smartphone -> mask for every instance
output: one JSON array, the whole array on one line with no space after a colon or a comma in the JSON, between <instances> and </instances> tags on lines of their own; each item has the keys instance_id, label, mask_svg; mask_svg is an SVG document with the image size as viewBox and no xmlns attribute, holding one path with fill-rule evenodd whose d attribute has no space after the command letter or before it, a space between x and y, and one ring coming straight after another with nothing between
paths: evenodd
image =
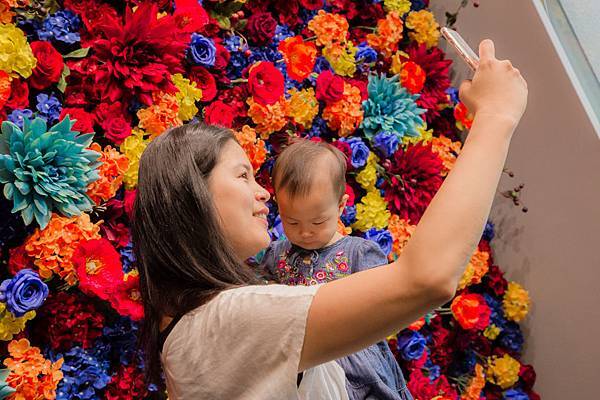
<instances>
[{"instance_id":1,"label":"smartphone","mask_svg":"<svg viewBox=\"0 0 600 400\"><path fill-rule=\"evenodd\" d=\"M441 33L444 37L456 50L463 60L467 63L471 70L475 71L479 64L479 57L460 35L459 33L454 30L450 29L446 27L441 27Z\"/></svg>"}]
</instances>

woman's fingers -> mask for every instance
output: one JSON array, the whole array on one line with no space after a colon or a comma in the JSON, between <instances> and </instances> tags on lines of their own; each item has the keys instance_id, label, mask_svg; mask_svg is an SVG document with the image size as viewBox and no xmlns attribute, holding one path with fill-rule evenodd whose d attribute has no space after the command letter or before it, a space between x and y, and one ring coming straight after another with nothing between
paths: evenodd
<instances>
[{"instance_id":1,"label":"woman's fingers","mask_svg":"<svg viewBox=\"0 0 600 400\"><path fill-rule=\"evenodd\" d=\"M480 61L491 60L495 59L495 47L493 41L489 39L485 39L480 43L479 48L479 53Z\"/></svg>"}]
</instances>

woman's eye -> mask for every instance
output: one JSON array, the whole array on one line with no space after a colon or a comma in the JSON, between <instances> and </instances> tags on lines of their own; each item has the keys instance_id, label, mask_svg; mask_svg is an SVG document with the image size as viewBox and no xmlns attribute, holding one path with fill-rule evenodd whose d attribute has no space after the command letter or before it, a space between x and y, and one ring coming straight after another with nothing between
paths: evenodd
<instances>
[{"instance_id":1,"label":"woman's eye","mask_svg":"<svg viewBox=\"0 0 600 400\"><path fill-rule=\"evenodd\" d=\"M249 178L249 176L247 172L243 172L240 176L240 178L247 179Z\"/></svg>"}]
</instances>

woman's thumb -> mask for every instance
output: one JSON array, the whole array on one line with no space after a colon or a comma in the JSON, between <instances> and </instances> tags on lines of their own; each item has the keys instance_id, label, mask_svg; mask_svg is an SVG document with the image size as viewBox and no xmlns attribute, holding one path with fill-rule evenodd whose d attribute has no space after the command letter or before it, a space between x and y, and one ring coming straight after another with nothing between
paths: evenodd
<instances>
[{"instance_id":1,"label":"woman's thumb","mask_svg":"<svg viewBox=\"0 0 600 400\"><path fill-rule=\"evenodd\" d=\"M459 98L464 102L463 100L465 95L469 92L472 85L472 81L469 79L467 79L462 82L459 88Z\"/></svg>"}]
</instances>

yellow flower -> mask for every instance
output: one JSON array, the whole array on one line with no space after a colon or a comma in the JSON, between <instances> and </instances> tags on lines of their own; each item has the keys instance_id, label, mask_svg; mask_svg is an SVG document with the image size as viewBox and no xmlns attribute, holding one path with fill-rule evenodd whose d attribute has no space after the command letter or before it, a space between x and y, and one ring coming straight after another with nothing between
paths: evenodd
<instances>
[{"instance_id":1,"label":"yellow flower","mask_svg":"<svg viewBox=\"0 0 600 400\"><path fill-rule=\"evenodd\" d=\"M385 228L391 215L389 210L387 208L387 203L381 196L379 190L372 190L367 193L356 206L356 221L352 227L361 231L366 231L373 227L380 229Z\"/></svg>"},{"instance_id":2,"label":"yellow flower","mask_svg":"<svg viewBox=\"0 0 600 400\"><path fill-rule=\"evenodd\" d=\"M323 10L319 10L318 14L308 23L308 28L317 36L316 44L322 46L327 46L334 42L345 42L348 31L349 25L347 20L343 16L336 14L328 13Z\"/></svg>"},{"instance_id":3,"label":"yellow flower","mask_svg":"<svg viewBox=\"0 0 600 400\"><path fill-rule=\"evenodd\" d=\"M324 48L322 52L336 74L343 76L352 77L356 71L355 56L357 49L349 40L346 45L335 43Z\"/></svg>"},{"instance_id":4,"label":"yellow flower","mask_svg":"<svg viewBox=\"0 0 600 400\"><path fill-rule=\"evenodd\" d=\"M507 354L500 358L496 356L488 358L487 373L487 380L490 382L499 386L503 389L506 389L512 386L517 382L519 378L518 374L520 369L520 363L516 360Z\"/></svg>"},{"instance_id":5,"label":"yellow flower","mask_svg":"<svg viewBox=\"0 0 600 400\"><path fill-rule=\"evenodd\" d=\"M195 102L201 100L202 96L202 90L197 87L197 83L189 80L179 73L172 76L172 81L179 90L176 94L176 98L179 105L179 118L183 121L191 120L198 112Z\"/></svg>"},{"instance_id":6,"label":"yellow flower","mask_svg":"<svg viewBox=\"0 0 600 400\"><path fill-rule=\"evenodd\" d=\"M424 10L414 11L409 14L405 21L406 27L413 31L408 33L410 38L420 44L426 44L427 48L430 48L438 45L440 34L439 25L436 21L434 16L430 11Z\"/></svg>"},{"instance_id":7,"label":"yellow flower","mask_svg":"<svg viewBox=\"0 0 600 400\"><path fill-rule=\"evenodd\" d=\"M372 151L368 158L366 166L358 173L356 177L356 181L367 191L371 190L375 190L375 184L377 180L376 165L378 158Z\"/></svg>"},{"instance_id":8,"label":"yellow flower","mask_svg":"<svg viewBox=\"0 0 600 400\"><path fill-rule=\"evenodd\" d=\"M0 69L14 76L13 72L16 72L24 78L28 78L31 74L36 65L37 61L34 56L26 37L22 31L14 25L10 24L0 24Z\"/></svg>"},{"instance_id":9,"label":"yellow flower","mask_svg":"<svg viewBox=\"0 0 600 400\"><path fill-rule=\"evenodd\" d=\"M384 8L386 12L395 11L401 16L405 14L410 11L411 5L411 0L384 0Z\"/></svg>"},{"instance_id":10,"label":"yellow flower","mask_svg":"<svg viewBox=\"0 0 600 400\"><path fill-rule=\"evenodd\" d=\"M459 283L458 290L461 290L470 285L480 283L483 276L487 273L489 268L488 263L490 253L476 249L470 260L469 264L467 266Z\"/></svg>"},{"instance_id":11,"label":"yellow flower","mask_svg":"<svg viewBox=\"0 0 600 400\"><path fill-rule=\"evenodd\" d=\"M486 380L483 366L479 364L476 364L475 369L475 374L467 387L461 396L461 400L479 400L481 393L485 385Z\"/></svg>"},{"instance_id":12,"label":"yellow flower","mask_svg":"<svg viewBox=\"0 0 600 400\"><path fill-rule=\"evenodd\" d=\"M319 111L319 104L315 96L315 92L313 88L310 88L299 91L293 88L290 92L291 96L289 100L289 114L293 119L297 123L308 129L312 126L312 122Z\"/></svg>"},{"instance_id":13,"label":"yellow flower","mask_svg":"<svg viewBox=\"0 0 600 400\"><path fill-rule=\"evenodd\" d=\"M409 144L416 144L420 142L426 143L430 142L433 137L433 129L428 130L425 121L421 126L417 127L417 131L419 132L419 136L411 137L406 134L403 138L403 143L408 145Z\"/></svg>"},{"instance_id":14,"label":"yellow flower","mask_svg":"<svg viewBox=\"0 0 600 400\"><path fill-rule=\"evenodd\" d=\"M528 293L522 286L515 282L509 282L508 287L504 295L503 304L504 311L507 318L516 322L518 322L524 319L528 312L531 300Z\"/></svg>"},{"instance_id":15,"label":"yellow flower","mask_svg":"<svg viewBox=\"0 0 600 400\"><path fill-rule=\"evenodd\" d=\"M5 303L0 303L0 340L5 341L12 340L14 335L19 334L25 327L26 322L33 319L36 315L35 311L30 311L26 313L21 317L15 317L6 307Z\"/></svg>"},{"instance_id":16,"label":"yellow flower","mask_svg":"<svg viewBox=\"0 0 600 400\"><path fill-rule=\"evenodd\" d=\"M135 188L137 186L139 165L139 161L143 152L151 140L149 139L144 139L144 131L138 128L134 128L131 135L126 138L120 146L121 152L126 156L129 161L128 168L124 175L123 180L126 188L130 190Z\"/></svg>"},{"instance_id":17,"label":"yellow flower","mask_svg":"<svg viewBox=\"0 0 600 400\"><path fill-rule=\"evenodd\" d=\"M483 331L484 336L490 340L495 340L501 332L500 328L493 324L491 324Z\"/></svg>"}]
</instances>

